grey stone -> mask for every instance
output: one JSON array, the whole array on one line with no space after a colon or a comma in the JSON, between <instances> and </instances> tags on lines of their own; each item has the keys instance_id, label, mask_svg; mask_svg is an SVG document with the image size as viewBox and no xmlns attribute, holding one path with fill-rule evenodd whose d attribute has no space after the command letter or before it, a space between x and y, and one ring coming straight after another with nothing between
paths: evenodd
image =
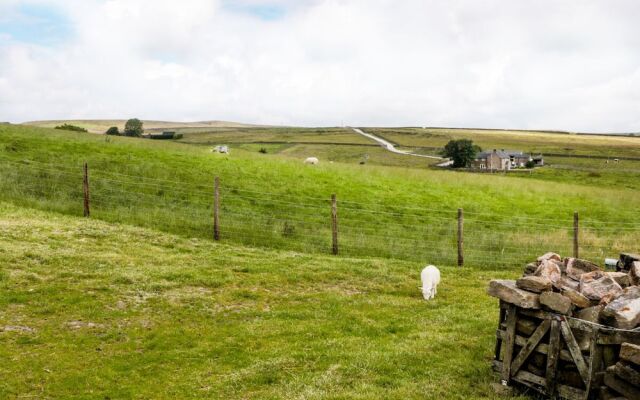
<instances>
[{"instance_id":1,"label":"grey stone","mask_svg":"<svg viewBox=\"0 0 640 400\"><path fill-rule=\"evenodd\" d=\"M511 280L492 280L489 285L487 292L490 296L496 297L506 302L522 308L533 309L540 309L539 295L520 289L516 287L515 281Z\"/></svg>"},{"instance_id":2,"label":"grey stone","mask_svg":"<svg viewBox=\"0 0 640 400\"><path fill-rule=\"evenodd\" d=\"M548 291L552 289L552 283L548 278L540 276L527 276L522 278L521 278L516 281L516 286L521 289L537 293Z\"/></svg>"},{"instance_id":3,"label":"grey stone","mask_svg":"<svg viewBox=\"0 0 640 400\"><path fill-rule=\"evenodd\" d=\"M568 315L571 313L572 305L571 300L559 293L553 292L543 292L540 296L539 300L542 305L551 310L557 312L561 314Z\"/></svg>"},{"instance_id":4,"label":"grey stone","mask_svg":"<svg viewBox=\"0 0 640 400\"><path fill-rule=\"evenodd\" d=\"M591 300L600 301L605 296L609 294L615 295L622 292L622 287L610 277L606 275L601 271L593 271L593 272L582 274L580 280L580 293L582 294Z\"/></svg>"},{"instance_id":5,"label":"grey stone","mask_svg":"<svg viewBox=\"0 0 640 400\"><path fill-rule=\"evenodd\" d=\"M601 314L601 320L607 324L617 328L626 329L634 329L640 322L640 286L631 286L633 287L626 288L623 293L608 304L603 310Z\"/></svg>"},{"instance_id":6,"label":"grey stone","mask_svg":"<svg viewBox=\"0 0 640 400\"><path fill-rule=\"evenodd\" d=\"M586 308L591 307L592 303L588 298L576 290L569 288L564 287L562 291L562 295L566 297L570 300L572 304L579 308Z\"/></svg>"}]
</instances>

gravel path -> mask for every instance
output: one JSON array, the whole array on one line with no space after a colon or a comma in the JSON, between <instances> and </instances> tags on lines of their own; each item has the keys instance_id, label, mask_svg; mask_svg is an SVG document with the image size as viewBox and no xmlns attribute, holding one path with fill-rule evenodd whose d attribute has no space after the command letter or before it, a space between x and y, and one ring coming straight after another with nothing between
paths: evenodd
<instances>
[{"instance_id":1,"label":"gravel path","mask_svg":"<svg viewBox=\"0 0 640 400\"><path fill-rule=\"evenodd\" d=\"M387 150L394 153L404 155L419 157L434 159L440 160L444 159L442 157L426 155L417 154L410 152L396 149L393 144L379 137L369 133L367 133L357 128L352 128L355 132L359 134L374 140L380 144Z\"/></svg>"}]
</instances>

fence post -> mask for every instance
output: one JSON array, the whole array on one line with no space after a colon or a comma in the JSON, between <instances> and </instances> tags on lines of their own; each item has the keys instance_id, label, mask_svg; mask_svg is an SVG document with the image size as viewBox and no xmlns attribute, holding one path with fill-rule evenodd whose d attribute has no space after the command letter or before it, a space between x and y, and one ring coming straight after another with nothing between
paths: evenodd
<instances>
[{"instance_id":1,"label":"fence post","mask_svg":"<svg viewBox=\"0 0 640 400\"><path fill-rule=\"evenodd\" d=\"M574 214L574 221L573 248L573 254L574 258L579 258L579 215L577 211L575 211Z\"/></svg>"},{"instance_id":2,"label":"fence post","mask_svg":"<svg viewBox=\"0 0 640 400\"><path fill-rule=\"evenodd\" d=\"M220 239L219 216L219 205L220 201L219 190L219 178L217 175L214 180L214 240L219 241Z\"/></svg>"},{"instance_id":3,"label":"fence post","mask_svg":"<svg viewBox=\"0 0 640 400\"><path fill-rule=\"evenodd\" d=\"M464 262L463 245L463 228L464 222L463 209L459 207L458 212L458 222L457 237L458 257L458 261L457 259L458 266L463 266Z\"/></svg>"},{"instance_id":4,"label":"fence post","mask_svg":"<svg viewBox=\"0 0 640 400\"><path fill-rule=\"evenodd\" d=\"M338 245L338 228L337 205L337 199L336 194L332 194L331 197L332 206L331 210L332 228L332 254L337 255L339 250Z\"/></svg>"},{"instance_id":5,"label":"fence post","mask_svg":"<svg viewBox=\"0 0 640 400\"><path fill-rule=\"evenodd\" d=\"M84 205L84 209L83 213L84 217L90 217L90 204L89 189L88 170L88 166L87 162L84 162L83 167L83 189Z\"/></svg>"}]
</instances>

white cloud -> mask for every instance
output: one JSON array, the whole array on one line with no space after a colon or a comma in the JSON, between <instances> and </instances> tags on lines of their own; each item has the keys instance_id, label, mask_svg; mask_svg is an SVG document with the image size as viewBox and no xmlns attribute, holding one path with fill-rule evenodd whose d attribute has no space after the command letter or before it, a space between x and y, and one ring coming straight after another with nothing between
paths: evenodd
<instances>
[{"instance_id":1,"label":"white cloud","mask_svg":"<svg viewBox=\"0 0 640 400\"><path fill-rule=\"evenodd\" d=\"M640 131L640 27L634 22L640 8L638 1L539 1L313 0L309 1L151 0L38 0L63 9L73 27L73 39L52 48L0 39L0 120L15 121L50 118L103 118L137 116L142 118L185 120L223 119L257 123L315 125L417 125L540 128L591 131ZM262 15L261 6L282 8L283 13Z\"/></svg>"}]
</instances>

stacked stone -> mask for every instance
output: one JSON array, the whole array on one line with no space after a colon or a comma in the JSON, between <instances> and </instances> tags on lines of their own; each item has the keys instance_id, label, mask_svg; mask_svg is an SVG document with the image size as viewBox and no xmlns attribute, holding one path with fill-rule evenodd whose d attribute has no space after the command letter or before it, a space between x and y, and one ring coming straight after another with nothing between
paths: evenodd
<instances>
[{"instance_id":1,"label":"stacked stone","mask_svg":"<svg viewBox=\"0 0 640 400\"><path fill-rule=\"evenodd\" d=\"M619 330L640 332L640 256L622 254L615 271L605 271L593 262L570 257L563 258L555 253L547 253L526 266L522 277L516 280L491 280L487 293L521 309L532 311L528 314L519 312L515 327L515 349L522 349L541 324L538 310L542 310ZM598 380L595 397L602 399L640 399L640 343L634 342L607 348L603 366L608 369ZM562 348L554 379L558 384L585 390L585 385L575 363L561 352L566 351ZM522 369L539 377L549 377L545 370L548 366L547 357L534 350L522 365ZM593 338L588 331L574 330L573 334L580 353L590 354ZM540 341L540 346L548 346L548 339ZM610 350L614 353L609 357Z\"/></svg>"},{"instance_id":2,"label":"stacked stone","mask_svg":"<svg viewBox=\"0 0 640 400\"><path fill-rule=\"evenodd\" d=\"M601 398L606 399L640 399L640 346L629 343L623 343L620 352L620 359L615 365L608 367L605 374L604 383L606 386L601 389Z\"/></svg>"},{"instance_id":3,"label":"stacked stone","mask_svg":"<svg viewBox=\"0 0 640 400\"><path fill-rule=\"evenodd\" d=\"M545 309L553 312L620 329L637 329L640 325L640 260L627 261L628 268L613 272L606 272L597 265L589 261L570 257L562 258L557 253L547 253L526 266L523 276L517 280L495 280L491 281L488 293L518 307L532 309Z\"/></svg>"}]
</instances>

